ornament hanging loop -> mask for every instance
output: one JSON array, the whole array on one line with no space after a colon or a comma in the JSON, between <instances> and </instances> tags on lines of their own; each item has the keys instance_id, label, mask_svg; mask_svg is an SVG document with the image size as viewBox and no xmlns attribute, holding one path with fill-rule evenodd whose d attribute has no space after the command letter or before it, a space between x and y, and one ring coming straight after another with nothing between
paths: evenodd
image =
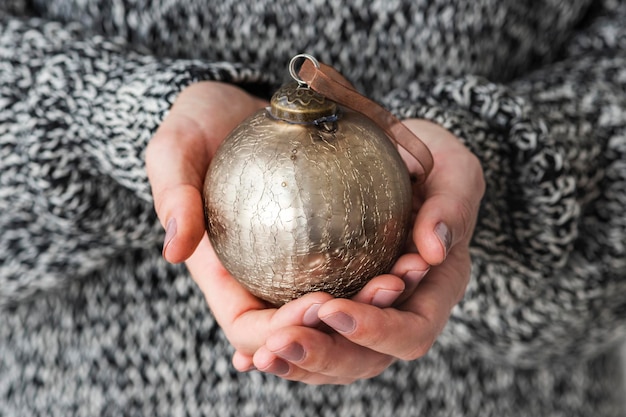
<instances>
[{"instance_id":1,"label":"ornament hanging loop","mask_svg":"<svg viewBox=\"0 0 626 417\"><path fill-rule=\"evenodd\" d=\"M297 82L299 87L308 87L308 84L303 80L302 80L298 74L301 65L301 61L305 61L307 60L311 61L314 66L318 69L320 68L320 64L318 60L310 54L303 53L294 56L291 60L289 64L289 73L292 78Z\"/></svg>"},{"instance_id":2,"label":"ornament hanging loop","mask_svg":"<svg viewBox=\"0 0 626 417\"><path fill-rule=\"evenodd\" d=\"M325 64L319 62L309 54L300 54L292 58L289 67L290 75L302 86L306 86L332 101L349 108L368 117L386 132L390 140L395 144L403 148L414 157L423 170L417 174L419 182L424 182L432 170L434 162L431 152L423 142L395 116L380 105L359 93L352 84L335 69ZM303 61L296 73L296 63Z\"/></svg>"}]
</instances>

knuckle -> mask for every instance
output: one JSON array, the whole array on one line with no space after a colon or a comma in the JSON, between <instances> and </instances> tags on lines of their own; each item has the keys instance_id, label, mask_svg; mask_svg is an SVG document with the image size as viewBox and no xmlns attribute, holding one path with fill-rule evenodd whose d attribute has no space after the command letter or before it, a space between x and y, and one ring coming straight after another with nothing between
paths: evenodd
<instances>
[{"instance_id":1,"label":"knuckle","mask_svg":"<svg viewBox=\"0 0 626 417\"><path fill-rule=\"evenodd\" d=\"M236 316L235 318L221 325L222 330L226 338L235 350L249 355L254 354L256 350L260 347L259 338L252 337L248 329L249 327L249 323L246 319L246 313Z\"/></svg>"},{"instance_id":2,"label":"knuckle","mask_svg":"<svg viewBox=\"0 0 626 417\"><path fill-rule=\"evenodd\" d=\"M237 334L229 333L227 333L226 336L233 348L237 351L248 354L253 353L250 348L248 344L243 341Z\"/></svg>"},{"instance_id":3,"label":"knuckle","mask_svg":"<svg viewBox=\"0 0 626 417\"><path fill-rule=\"evenodd\" d=\"M339 385L346 386L351 384L357 381L357 379L353 378L344 378L346 377L342 378L334 379L328 383L335 385Z\"/></svg>"},{"instance_id":4,"label":"knuckle","mask_svg":"<svg viewBox=\"0 0 626 417\"><path fill-rule=\"evenodd\" d=\"M455 199L454 211L458 214L460 221L460 234L457 238L462 241L467 241L471 236L475 221L477 211L477 207L471 202L466 198Z\"/></svg>"},{"instance_id":5,"label":"knuckle","mask_svg":"<svg viewBox=\"0 0 626 417\"><path fill-rule=\"evenodd\" d=\"M435 323L429 320L423 320L413 333L413 334L418 335L411 344L407 345L405 349L401 354L397 356L400 359L407 361L411 361L422 357L426 355L432 347L436 339L437 332Z\"/></svg>"},{"instance_id":6,"label":"knuckle","mask_svg":"<svg viewBox=\"0 0 626 417\"><path fill-rule=\"evenodd\" d=\"M434 338L429 337L425 340L421 341L410 347L411 348L399 356L399 358L406 361L410 361L418 359L426 355L431 348L434 343Z\"/></svg>"},{"instance_id":7,"label":"knuckle","mask_svg":"<svg viewBox=\"0 0 626 417\"><path fill-rule=\"evenodd\" d=\"M387 369L393 362L393 358L387 355L380 355L380 358L377 360L363 372L359 374L358 379L369 379L375 377L379 375Z\"/></svg>"},{"instance_id":8,"label":"knuckle","mask_svg":"<svg viewBox=\"0 0 626 417\"><path fill-rule=\"evenodd\" d=\"M467 241L471 238L476 220L480 204L486 190L486 185L481 165L479 159L473 154L469 154L470 162L467 167L468 173L468 178L472 178L472 192L466 195L460 196L452 196L452 202L454 211L459 214L460 226L458 240Z\"/></svg>"},{"instance_id":9,"label":"knuckle","mask_svg":"<svg viewBox=\"0 0 626 417\"><path fill-rule=\"evenodd\" d=\"M472 176L475 180L475 184L477 193L477 197L482 198L486 190L486 184L482 167L480 160L475 154L471 153L469 157L471 161L470 164L470 168L473 172L472 171Z\"/></svg>"},{"instance_id":10,"label":"knuckle","mask_svg":"<svg viewBox=\"0 0 626 417\"><path fill-rule=\"evenodd\" d=\"M166 151L167 145L165 135L158 131L147 144L144 157L149 177L152 170L153 166L158 165L160 161L160 156Z\"/></svg>"},{"instance_id":11,"label":"knuckle","mask_svg":"<svg viewBox=\"0 0 626 417\"><path fill-rule=\"evenodd\" d=\"M360 340L359 344L368 348L372 349L377 350L376 347L382 346L389 338L387 333L383 331L373 331L363 332L363 331L359 334L355 334L356 339Z\"/></svg>"},{"instance_id":12,"label":"knuckle","mask_svg":"<svg viewBox=\"0 0 626 417\"><path fill-rule=\"evenodd\" d=\"M351 334L350 339L362 346L378 351L380 347L386 346L389 342L391 334L390 333L390 329L395 328L397 323L397 318L395 314L384 309L378 312L379 315L375 318L371 317L370 321L357 321L357 326L353 333Z\"/></svg>"},{"instance_id":13,"label":"knuckle","mask_svg":"<svg viewBox=\"0 0 626 417\"><path fill-rule=\"evenodd\" d=\"M167 197L169 189L167 188L162 190L154 191L152 196L153 196L154 207L156 212L159 217L163 217L162 221L165 221L166 213L167 201Z\"/></svg>"},{"instance_id":14,"label":"knuckle","mask_svg":"<svg viewBox=\"0 0 626 417\"><path fill-rule=\"evenodd\" d=\"M305 366L309 371L322 374L329 374L335 371L336 365L333 355L321 355L313 357L307 355L304 359L301 365Z\"/></svg>"}]
</instances>

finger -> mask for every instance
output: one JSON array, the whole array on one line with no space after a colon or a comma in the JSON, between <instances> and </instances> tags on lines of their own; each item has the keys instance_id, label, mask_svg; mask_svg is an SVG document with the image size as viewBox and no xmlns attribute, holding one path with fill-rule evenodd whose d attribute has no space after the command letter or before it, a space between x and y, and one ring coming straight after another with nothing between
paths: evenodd
<instances>
[{"instance_id":1,"label":"finger","mask_svg":"<svg viewBox=\"0 0 626 417\"><path fill-rule=\"evenodd\" d=\"M359 379L372 377L379 374L391 364L393 358L355 344L334 332L330 334L303 327L292 326L284 328L269 337L265 346L254 354L254 364L259 370L270 371L285 378L298 380L311 383L318 380L323 375L336 383L340 380L345 379L352 381Z\"/></svg>"},{"instance_id":2,"label":"finger","mask_svg":"<svg viewBox=\"0 0 626 417\"><path fill-rule=\"evenodd\" d=\"M235 325L238 320L253 312L259 313L254 318L260 323L269 322L275 309L270 309L266 304L251 294L235 280L229 272L223 267L212 248L208 238L205 233L193 254L187 259L186 264L194 280L202 292L216 320L225 333L227 337L236 349L246 353L252 353L266 340L256 332L249 332L249 337L242 336Z\"/></svg>"},{"instance_id":3,"label":"finger","mask_svg":"<svg viewBox=\"0 0 626 417\"><path fill-rule=\"evenodd\" d=\"M342 299L335 299L323 304L318 313L321 320L354 343L382 353L403 359L410 360L423 356L430 348L445 325L452 309L462 296L467 283L467 278L458 278L467 276L466 271L458 271L451 266L455 262L447 262L442 265L434 268L423 278L412 297L396 308L379 309L373 306ZM457 257L457 251L452 251L450 257Z\"/></svg>"},{"instance_id":4,"label":"finger","mask_svg":"<svg viewBox=\"0 0 626 417\"><path fill-rule=\"evenodd\" d=\"M481 194L477 195L467 190L474 187L446 182L447 178L443 176L430 180L429 188L425 200L418 213L413 230L413 236L418 252L429 264L436 265L442 263L446 258L453 246L460 242L467 244L472 235L479 208ZM455 175L461 173L456 171Z\"/></svg>"},{"instance_id":5,"label":"finger","mask_svg":"<svg viewBox=\"0 0 626 417\"><path fill-rule=\"evenodd\" d=\"M252 356L243 353L239 351L235 351L232 358L232 363L235 369L236 369L240 372L248 372L257 369L254 365Z\"/></svg>"},{"instance_id":6,"label":"finger","mask_svg":"<svg viewBox=\"0 0 626 417\"><path fill-rule=\"evenodd\" d=\"M381 309L365 304L349 303L349 300L338 300L324 306L319 317L328 325L349 340L356 344L380 353L411 360L422 356L427 352L435 338L434 328L428 320L411 312L397 310L393 308Z\"/></svg>"},{"instance_id":7,"label":"finger","mask_svg":"<svg viewBox=\"0 0 626 417\"><path fill-rule=\"evenodd\" d=\"M161 126L149 144L146 153L146 167L152 190L156 212L162 224L166 229L166 236L163 249L163 255L168 261L176 263L184 261L193 251L204 233L204 217L201 191L204 178L204 173L209 162L209 152L204 134L197 126L186 118L173 113Z\"/></svg>"},{"instance_id":8,"label":"finger","mask_svg":"<svg viewBox=\"0 0 626 417\"><path fill-rule=\"evenodd\" d=\"M385 274L375 277L368 282L351 300L372 305L381 308L388 307L400 301L405 299L412 294L419 282L429 270L430 266L420 255L412 253L403 255L397 260L389 274Z\"/></svg>"},{"instance_id":9,"label":"finger","mask_svg":"<svg viewBox=\"0 0 626 417\"><path fill-rule=\"evenodd\" d=\"M265 310L262 315L252 310L239 316L233 324L233 339L240 345L244 345L243 341L247 342L246 348L246 352L250 354L266 343L267 338L286 327L298 326L323 329L327 331L329 330L321 321L318 316L318 312L322 305L333 298L330 294L321 292L310 293L291 301L277 309L272 310L271 314L267 315ZM251 338L251 332L255 335Z\"/></svg>"},{"instance_id":10,"label":"finger","mask_svg":"<svg viewBox=\"0 0 626 417\"><path fill-rule=\"evenodd\" d=\"M266 303L252 295L224 269L212 248L206 234L193 254L186 262L189 271L202 292L216 320L224 331L228 339L235 348L243 354L251 355L261 346L265 344L266 338L277 329L287 326L313 326L320 323L316 313L321 305L333 298L327 293L311 293L284 305L280 309L272 308Z\"/></svg>"},{"instance_id":11,"label":"finger","mask_svg":"<svg viewBox=\"0 0 626 417\"><path fill-rule=\"evenodd\" d=\"M296 365L289 362L279 357L271 352L265 347L261 347L254 355L254 368L263 372L272 374L288 380L302 382L311 385L334 384L349 384L355 380L344 377L337 377L321 374L316 374L300 368Z\"/></svg>"},{"instance_id":12,"label":"finger","mask_svg":"<svg viewBox=\"0 0 626 417\"><path fill-rule=\"evenodd\" d=\"M330 294L322 292L316 292L307 294L288 303L280 307L273 316L269 327L273 330L289 326L297 326L316 327L321 324L318 314L319 308L326 302L334 298Z\"/></svg>"},{"instance_id":13,"label":"finger","mask_svg":"<svg viewBox=\"0 0 626 417\"><path fill-rule=\"evenodd\" d=\"M386 274L373 277L352 299L352 300L363 303L374 305L381 308L391 306L403 292L405 288L405 282L400 278L391 274Z\"/></svg>"},{"instance_id":14,"label":"finger","mask_svg":"<svg viewBox=\"0 0 626 417\"><path fill-rule=\"evenodd\" d=\"M441 264L455 244L462 241L468 242L472 234L480 204L485 188L481 165L476 157L453 135L442 127L430 122L412 119L406 122L411 130L418 132L430 148L436 162L433 170L422 187L424 191L424 202L419 210L413 232L413 238L419 252L428 263L434 265ZM409 158L408 166L415 165Z\"/></svg>"},{"instance_id":15,"label":"finger","mask_svg":"<svg viewBox=\"0 0 626 417\"><path fill-rule=\"evenodd\" d=\"M417 253L407 253L409 254L402 255L394 265L390 273L402 278L405 285L405 288L402 294L395 300L394 304L399 304L412 296L421 281L426 275L430 269L431 266ZM385 306L377 306L380 307L387 307Z\"/></svg>"}]
</instances>

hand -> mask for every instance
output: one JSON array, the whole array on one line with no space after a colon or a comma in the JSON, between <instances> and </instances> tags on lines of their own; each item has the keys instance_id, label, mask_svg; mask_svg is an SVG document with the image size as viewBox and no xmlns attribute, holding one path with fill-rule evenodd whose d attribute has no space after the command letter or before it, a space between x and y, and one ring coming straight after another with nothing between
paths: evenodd
<instances>
[{"instance_id":1,"label":"hand","mask_svg":"<svg viewBox=\"0 0 626 417\"><path fill-rule=\"evenodd\" d=\"M163 255L170 262L185 262L192 276L202 291L216 319L238 352L234 358L235 366L242 370L250 367L252 356L277 329L287 326L314 326L320 323L316 310L332 297L326 294L312 294L295 301L277 310L249 294L222 266L215 254L205 233L202 194L204 177L210 161L217 147L231 130L248 116L268 104L234 86L217 82L202 82L187 87L179 96L148 146L146 153L146 164L157 214L166 231ZM393 275L372 280L354 299L380 306L388 306L401 294L405 286L402 280Z\"/></svg>"},{"instance_id":2,"label":"hand","mask_svg":"<svg viewBox=\"0 0 626 417\"><path fill-rule=\"evenodd\" d=\"M335 331L327 332L296 324L277 328L266 336L266 343L250 357L238 351L233 360L240 370L254 363L255 368L277 374L285 378L314 384L329 383L349 383L355 380L372 377L382 372L396 359L411 360L423 356L430 348L445 325L452 309L463 296L469 279L470 267L469 245L485 186L480 162L449 132L437 125L423 120L407 120L406 125L425 141L433 154L435 166L427 181L416 189L415 196L423 196L423 201L416 201L419 210L416 216L412 237L415 246L412 253L407 253L400 258L389 275L374 278L383 289L394 278L403 277L407 290L391 309L352 300L330 298L317 309L317 317ZM402 154L410 171L416 172L416 162L407 154ZM425 262L433 266L427 274Z\"/></svg>"},{"instance_id":3,"label":"hand","mask_svg":"<svg viewBox=\"0 0 626 417\"><path fill-rule=\"evenodd\" d=\"M164 257L172 262L186 261L189 270L203 292L217 320L236 350L233 362L237 369L244 370L252 367L311 383L347 383L357 379L376 375L398 357L408 359L419 356L427 349L445 323L450 310L460 297L467 281L469 265L467 248L483 187L480 166L467 150L447 131L427 122L411 121L406 123L425 139L435 155L436 169L422 189L425 200L417 218L413 236L422 256L412 253L402 256L390 274L374 278L353 300L335 300L327 294L309 294L278 309L271 308L244 290L222 267L205 236L201 192L203 179L211 157L227 133L246 117L267 104L230 85L207 82L193 85L182 92L148 147L146 161L157 213L167 231L164 247ZM418 341L401 339L405 343L395 343L392 337L384 348L384 336L375 325L385 318L381 313L389 314L388 322L405 327L404 320L413 316L412 328L424 324ZM342 312L355 319L355 330L344 334L315 330L322 317L329 325L341 326L336 323ZM288 360L283 350L293 352L291 340L305 352L312 352L311 346L316 345L316 354L306 356L302 361ZM448 225L449 235L442 233L445 246L431 230L441 221ZM413 290L428 268L427 262L436 265L447 256L448 261L432 270L414 294ZM405 296L413 294L394 309L386 309L404 289ZM415 162L406 157L408 168ZM409 347L412 353L401 353Z\"/></svg>"}]
</instances>

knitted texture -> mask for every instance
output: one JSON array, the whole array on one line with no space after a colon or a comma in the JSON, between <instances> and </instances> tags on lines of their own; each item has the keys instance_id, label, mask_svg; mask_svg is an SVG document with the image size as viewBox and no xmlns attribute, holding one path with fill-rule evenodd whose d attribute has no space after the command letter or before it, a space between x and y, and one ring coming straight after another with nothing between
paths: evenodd
<instances>
[{"instance_id":1,"label":"knitted texture","mask_svg":"<svg viewBox=\"0 0 626 417\"><path fill-rule=\"evenodd\" d=\"M0 7L0 416L58 415L243 416L622 416L616 347L626 336L626 117L626 5L619 1L521 2L511 0L355 1L348 5L329 0L298 2L283 0L237 1L9 0ZM436 121L456 134L481 161L488 186L472 243L472 278L465 298L454 310L448 325L427 356L413 362L398 362L380 376L343 387L313 387L258 373L237 373L230 364L232 350L185 268L164 263L159 252L164 233L155 216L143 160L145 146L181 90L197 80L221 80L260 92L283 80L290 56L306 51L343 72L357 87L401 117L421 117Z\"/></svg>"}]
</instances>

